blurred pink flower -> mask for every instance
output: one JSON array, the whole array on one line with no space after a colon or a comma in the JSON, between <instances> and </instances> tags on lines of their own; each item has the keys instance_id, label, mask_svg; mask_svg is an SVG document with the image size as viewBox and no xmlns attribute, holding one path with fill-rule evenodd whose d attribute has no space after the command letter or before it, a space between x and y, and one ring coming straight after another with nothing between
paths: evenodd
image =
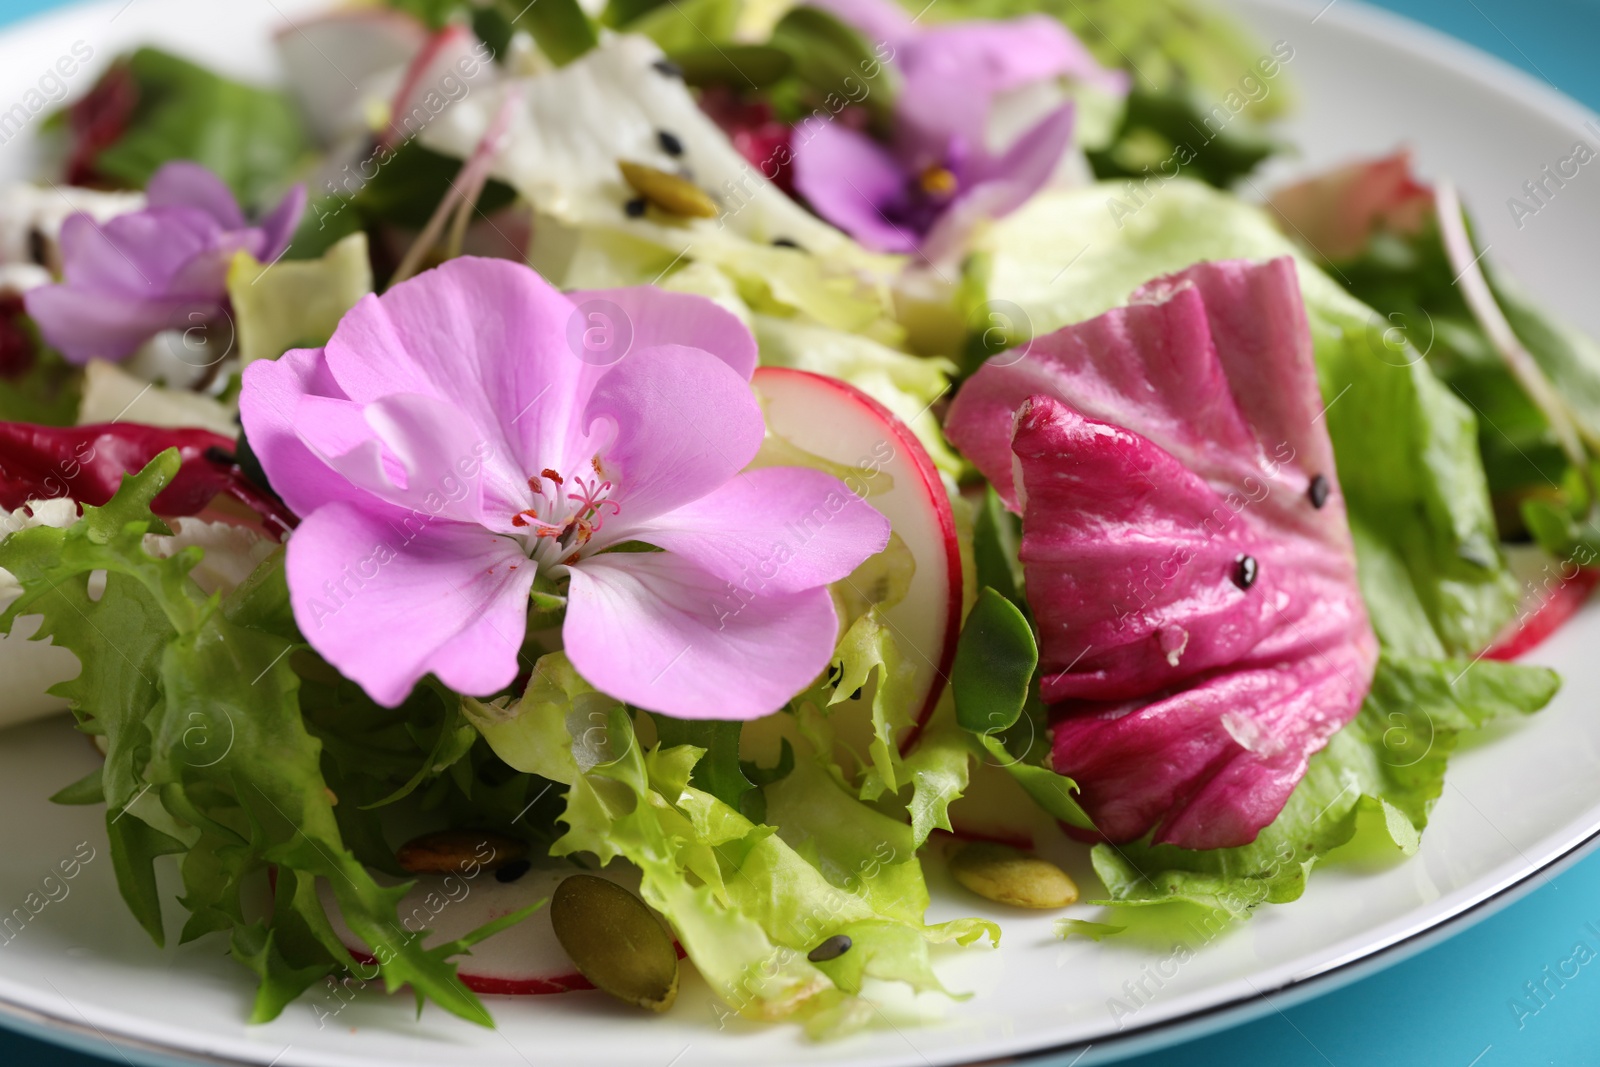
<instances>
[{"instance_id":1,"label":"blurred pink flower","mask_svg":"<svg viewBox=\"0 0 1600 1067\"><path fill-rule=\"evenodd\" d=\"M88 214L74 214L63 223L60 240L64 282L39 287L25 294L26 307L46 341L74 363L84 364L94 357L120 361L162 330L187 328L219 314L227 298L226 275L234 254L243 250L261 261L272 261L286 249L306 205L305 187L296 185L270 214L253 226L246 219L230 190L215 174L195 162L175 161L163 165L148 182L146 208L100 223Z\"/></svg>"},{"instance_id":2,"label":"blurred pink flower","mask_svg":"<svg viewBox=\"0 0 1600 1067\"><path fill-rule=\"evenodd\" d=\"M1118 95L1127 91L1126 75L1102 68L1086 48L1055 18L1041 14L1002 21L962 21L923 26L892 0L809 0L813 4L858 30L900 76L889 144L836 120L809 119L793 135L794 185L816 212L870 247L887 252L925 251L935 258L980 219L1000 217L1015 210L1048 181L1070 143L1074 125L1072 104L1063 102L998 151L991 150L989 134L992 110L1000 96L1037 83L1068 77Z\"/></svg>"}]
</instances>

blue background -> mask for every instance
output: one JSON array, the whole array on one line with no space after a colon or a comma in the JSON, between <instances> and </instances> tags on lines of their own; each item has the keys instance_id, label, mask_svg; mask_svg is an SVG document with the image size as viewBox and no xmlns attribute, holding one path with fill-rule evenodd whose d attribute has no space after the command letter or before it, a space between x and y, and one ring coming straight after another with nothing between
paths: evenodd
<instances>
[{"instance_id":1,"label":"blue background","mask_svg":"<svg viewBox=\"0 0 1600 1067\"><path fill-rule=\"evenodd\" d=\"M1575 943L1600 941L1584 924L1600 924L1600 857L1597 853L1485 921L1400 964L1308 1003L1271 1011L1257 1021L1170 1050L1126 1061L1128 1067L1181 1063L1186 1067L1231 1067L1240 1063L1285 1067L1421 1067L1489 1067L1600 1064L1600 968L1584 968L1563 986L1547 983L1553 992L1535 1014L1523 988L1572 955ZM1385 0L1380 5L1451 34L1520 67L1600 111L1600 0ZM0 1032L0 1065L55 1064L64 1067L99 1067L104 1062ZM62 5L61 0L0 0L0 25ZM1511 1003L1520 996L1526 1005L1520 1018ZM123 1061L107 1046L106 1058Z\"/></svg>"}]
</instances>

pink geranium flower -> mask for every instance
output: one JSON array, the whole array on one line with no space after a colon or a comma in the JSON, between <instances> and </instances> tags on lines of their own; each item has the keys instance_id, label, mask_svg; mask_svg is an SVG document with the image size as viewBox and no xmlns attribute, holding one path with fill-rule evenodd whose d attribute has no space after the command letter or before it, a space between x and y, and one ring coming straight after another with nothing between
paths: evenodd
<instances>
[{"instance_id":1,"label":"pink geranium flower","mask_svg":"<svg viewBox=\"0 0 1600 1067\"><path fill-rule=\"evenodd\" d=\"M305 519L289 541L287 571L295 618L310 644L380 703L393 707L429 672L459 692L486 696L516 678L533 588L566 598L562 640L573 665L596 687L633 705L681 717L750 718L774 711L824 669L836 641L837 621L828 587L887 544L888 522L830 475L806 468L747 469L764 439L764 419L747 382L757 361L753 337L734 317L703 298L643 288L563 295L523 265L463 257L362 301L344 319L327 345L248 367L241 402L243 423L273 487Z\"/></svg>"}]
</instances>

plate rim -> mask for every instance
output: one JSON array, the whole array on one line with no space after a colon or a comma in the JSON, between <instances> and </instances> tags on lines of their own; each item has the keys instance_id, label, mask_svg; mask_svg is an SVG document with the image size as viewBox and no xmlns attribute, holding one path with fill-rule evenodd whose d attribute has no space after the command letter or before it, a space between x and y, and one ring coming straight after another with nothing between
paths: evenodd
<instances>
[{"instance_id":1,"label":"plate rim","mask_svg":"<svg viewBox=\"0 0 1600 1067\"><path fill-rule=\"evenodd\" d=\"M1139 1024L1098 1038L998 1053L1002 1062L1043 1067L1052 1061L1068 1065L1109 1063L1168 1048L1237 1026L1273 1011L1314 999L1393 966L1473 926L1519 900L1600 849L1600 806L1577 815L1584 828L1550 844L1554 849L1542 860L1505 873L1441 910L1339 956L1288 975L1270 985L1180 1015ZM1586 129L1600 136L1600 113L1561 91L1541 73L1537 75L1436 28L1399 13L1357 0L1214 0L1229 12L1254 10L1287 15L1314 15L1312 25L1325 18L1345 32L1411 53L1469 79L1571 131ZM160 1067L175 1062L236 1067L250 1067L267 1061L206 1050L204 1034L177 1030L199 1040L192 1048L122 1031L110 1035L68 1000L60 1014L0 995L0 1025L34 1039L104 1059L103 1045L132 1062ZM95 0L78 0L0 23L0 37L100 5Z\"/></svg>"}]
</instances>

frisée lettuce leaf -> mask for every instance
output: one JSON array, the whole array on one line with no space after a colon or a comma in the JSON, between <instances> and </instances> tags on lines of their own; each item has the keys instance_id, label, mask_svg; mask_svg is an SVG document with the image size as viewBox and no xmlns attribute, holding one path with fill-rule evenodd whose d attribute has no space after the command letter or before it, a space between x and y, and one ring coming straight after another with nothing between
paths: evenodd
<instances>
[{"instance_id":1,"label":"fris\u00e9e lettuce leaf","mask_svg":"<svg viewBox=\"0 0 1600 1067\"><path fill-rule=\"evenodd\" d=\"M560 652L542 657L520 700L464 701L470 719L506 764L566 786L565 833L552 847L553 854L590 853L603 864L621 858L642 871L641 897L667 919L698 971L734 1012L757 1020L804 1014L814 1029L835 1032L865 1018L850 1002L870 995L871 980L905 983L919 991L944 991L929 965L928 945L999 937L995 925L972 918L925 926L922 917L929 901L910 826L864 805L814 758L800 757L788 774L764 787L767 823L759 825L692 781L707 750L690 744L643 746L627 708L588 685ZM854 942L845 959L814 963L806 955L820 942L842 932Z\"/></svg>"},{"instance_id":2,"label":"fris\u00e9e lettuce leaf","mask_svg":"<svg viewBox=\"0 0 1600 1067\"><path fill-rule=\"evenodd\" d=\"M193 546L163 560L146 553L144 537L170 532L149 506L180 468L178 452L169 449L132 477L104 507L84 506L82 518L65 530L38 525L0 541L0 563L22 590L0 619L8 631L20 615L43 615L37 635L74 652L84 666L79 676L56 687L85 728L106 738L107 757L99 777L113 862L122 896L158 945L166 939L153 863L162 854L183 853L184 942L211 932L229 932L234 956L262 979L250 1019L266 1022L320 977L356 963L335 935L315 891L315 879L326 879L348 924L372 949L389 992L409 983L417 996L485 1026L490 1018L476 997L459 982L449 957L467 948L463 941L424 949L421 935L402 934L396 907L409 886L381 887L345 844L320 762L322 743L309 732L298 707L301 679L289 663L300 641L289 612L279 552L229 596L205 595L189 577L202 552ZM270 866L277 869L273 918L250 919L246 893ZM96 595L91 581L103 572L105 588Z\"/></svg>"}]
</instances>

